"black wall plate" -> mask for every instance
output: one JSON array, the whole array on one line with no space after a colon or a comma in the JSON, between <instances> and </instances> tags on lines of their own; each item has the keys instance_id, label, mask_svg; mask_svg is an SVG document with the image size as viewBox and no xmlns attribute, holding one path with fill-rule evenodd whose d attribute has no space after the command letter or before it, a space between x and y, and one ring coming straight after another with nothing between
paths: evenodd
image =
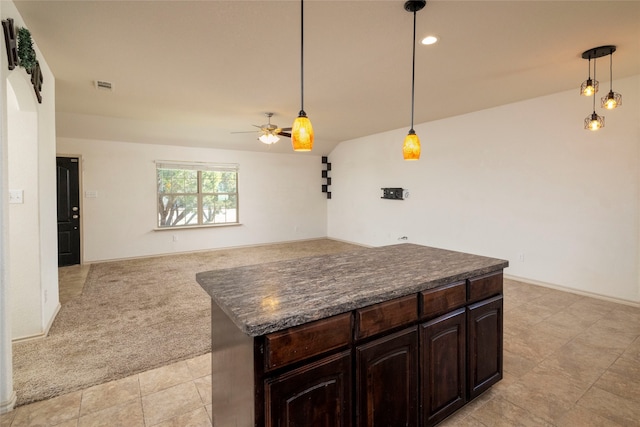
<instances>
[{"instance_id":1,"label":"black wall plate","mask_svg":"<svg viewBox=\"0 0 640 427\"><path fill-rule=\"evenodd\" d=\"M403 192L404 192L403 188L382 188L383 192L383 196L380 198L384 199L399 200L404 200L403 196Z\"/></svg>"}]
</instances>

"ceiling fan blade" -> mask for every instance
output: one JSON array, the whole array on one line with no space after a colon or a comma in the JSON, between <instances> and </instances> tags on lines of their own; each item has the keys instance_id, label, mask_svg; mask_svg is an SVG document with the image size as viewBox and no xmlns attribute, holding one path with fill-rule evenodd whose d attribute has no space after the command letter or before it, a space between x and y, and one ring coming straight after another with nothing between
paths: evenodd
<instances>
[{"instance_id":1,"label":"ceiling fan blade","mask_svg":"<svg viewBox=\"0 0 640 427\"><path fill-rule=\"evenodd\" d=\"M280 132L278 135L286 137L291 137L291 133L289 132Z\"/></svg>"},{"instance_id":2,"label":"ceiling fan blade","mask_svg":"<svg viewBox=\"0 0 640 427\"><path fill-rule=\"evenodd\" d=\"M260 131L233 131L235 132L230 132L231 134L248 133L255 133Z\"/></svg>"},{"instance_id":3,"label":"ceiling fan blade","mask_svg":"<svg viewBox=\"0 0 640 427\"><path fill-rule=\"evenodd\" d=\"M293 129L291 127L287 127L285 128L281 128L281 131L289 132Z\"/></svg>"}]
</instances>

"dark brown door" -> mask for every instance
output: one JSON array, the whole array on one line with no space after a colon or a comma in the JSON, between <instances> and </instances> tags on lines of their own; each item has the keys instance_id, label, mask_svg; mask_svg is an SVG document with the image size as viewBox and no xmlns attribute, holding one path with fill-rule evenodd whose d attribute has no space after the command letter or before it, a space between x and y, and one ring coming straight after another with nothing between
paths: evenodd
<instances>
[{"instance_id":1,"label":"dark brown door","mask_svg":"<svg viewBox=\"0 0 640 427\"><path fill-rule=\"evenodd\" d=\"M265 381L265 418L267 427L350 427L352 423L352 364L350 351L346 351L302 367L269 380Z\"/></svg>"},{"instance_id":2,"label":"dark brown door","mask_svg":"<svg viewBox=\"0 0 640 427\"><path fill-rule=\"evenodd\" d=\"M465 348L466 336L465 308L461 308L452 312L421 325L421 372L423 419L423 426L433 426L464 405L466 401L466 368L466 352Z\"/></svg>"},{"instance_id":3,"label":"dark brown door","mask_svg":"<svg viewBox=\"0 0 640 427\"><path fill-rule=\"evenodd\" d=\"M58 266L64 266L80 264L80 221L79 198L79 177L78 158L57 157L57 211L58 233Z\"/></svg>"},{"instance_id":4,"label":"dark brown door","mask_svg":"<svg viewBox=\"0 0 640 427\"><path fill-rule=\"evenodd\" d=\"M363 427L409 427L418 425L418 339L417 326L408 329L357 347L356 351L357 387L357 425Z\"/></svg>"},{"instance_id":5,"label":"dark brown door","mask_svg":"<svg viewBox=\"0 0 640 427\"><path fill-rule=\"evenodd\" d=\"M503 299L501 295L471 305L467 308L468 346L468 374L469 400L473 399L501 379L503 372Z\"/></svg>"}]
</instances>

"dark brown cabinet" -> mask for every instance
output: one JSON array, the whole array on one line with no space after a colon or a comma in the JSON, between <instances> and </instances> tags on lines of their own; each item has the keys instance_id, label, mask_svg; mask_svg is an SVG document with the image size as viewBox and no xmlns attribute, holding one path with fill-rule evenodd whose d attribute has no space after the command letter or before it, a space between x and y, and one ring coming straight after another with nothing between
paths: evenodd
<instances>
[{"instance_id":1,"label":"dark brown cabinet","mask_svg":"<svg viewBox=\"0 0 640 427\"><path fill-rule=\"evenodd\" d=\"M467 353L469 400L476 397L502 378L503 358L503 298L501 294L468 306L467 311L468 345Z\"/></svg>"},{"instance_id":2,"label":"dark brown cabinet","mask_svg":"<svg viewBox=\"0 0 640 427\"><path fill-rule=\"evenodd\" d=\"M350 427L352 423L352 390L351 351L345 351L278 376L266 380L264 385L266 418L265 425L271 427Z\"/></svg>"},{"instance_id":3,"label":"dark brown cabinet","mask_svg":"<svg viewBox=\"0 0 640 427\"><path fill-rule=\"evenodd\" d=\"M244 335L216 303L212 300L212 333L216 338L212 343L213 425L250 425L258 427L396 427L429 427L439 423L502 378L503 350L502 271L454 282L257 337Z\"/></svg>"},{"instance_id":4,"label":"dark brown cabinet","mask_svg":"<svg viewBox=\"0 0 640 427\"><path fill-rule=\"evenodd\" d=\"M461 308L420 325L420 334L422 426L433 426L461 407L466 403L466 316L465 309Z\"/></svg>"},{"instance_id":5,"label":"dark brown cabinet","mask_svg":"<svg viewBox=\"0 0 640 427\"><path fill-rule=\"evenodd\" d=\"M357 426L366 427L378 426L385 427L403 426L412 427L418 425L418 338L417 327L410 328L356 347L356 410Z\"/></svg>"}]
</instances>

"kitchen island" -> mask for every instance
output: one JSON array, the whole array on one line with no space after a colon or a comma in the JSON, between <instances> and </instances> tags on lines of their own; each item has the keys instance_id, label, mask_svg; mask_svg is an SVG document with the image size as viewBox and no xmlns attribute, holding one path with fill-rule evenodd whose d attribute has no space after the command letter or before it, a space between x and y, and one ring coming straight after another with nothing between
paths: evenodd
<instances>
[{"instance_id":1,"label":"kitchen island","mask_svg":"<svg viewBox=\"0 0 640 427\"><path fill-rule=\"evenodd\" d=\"M502 271L509 263L503 260L411 244L402 244L313 257L197 273L197 281L212 298L212 376L213 424L220 426L428 426L436 424L477 396L502 378Z\"/></svg>"}]
</instances>

